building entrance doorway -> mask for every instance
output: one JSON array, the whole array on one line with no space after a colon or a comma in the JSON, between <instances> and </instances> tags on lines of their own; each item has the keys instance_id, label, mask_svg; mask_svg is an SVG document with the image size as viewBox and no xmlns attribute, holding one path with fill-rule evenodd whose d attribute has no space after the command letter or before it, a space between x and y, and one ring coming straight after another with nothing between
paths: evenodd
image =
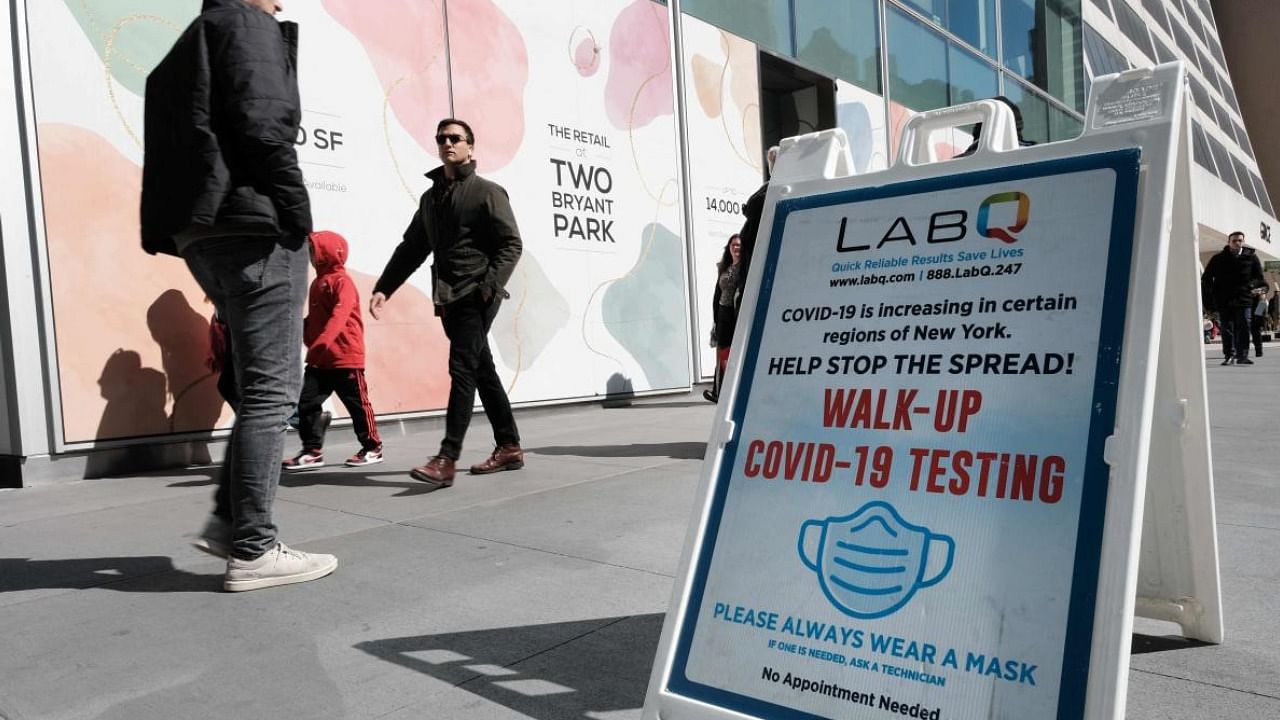
<instances>
[{"instance_id":1,"label":"building entrance doorway","mask_svg":"<svg viewBox=\"0 0 1280 720\"><path fill-rule=\"evenodd\" d=\"M762 150L765 152L784 138L836 127L836 86L832 79L765 52L760 52L760 65Z\"/></svg>"}]
</instances>

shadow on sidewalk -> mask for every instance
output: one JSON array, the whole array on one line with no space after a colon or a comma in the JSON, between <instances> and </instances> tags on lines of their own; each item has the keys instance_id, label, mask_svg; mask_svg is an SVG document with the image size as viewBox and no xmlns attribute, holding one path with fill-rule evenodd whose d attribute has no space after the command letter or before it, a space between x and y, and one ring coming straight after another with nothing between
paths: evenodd
<instances>
[{"instance_id":1,"label":"shadow on sidewalk","mask_svg":"<svg viewBox=\"0 0 1280 720\"><path fill-rule=\"evenodd\" d=\"M1209 647L1214 647L1210 643L1178 636L1154 636L1137 633L1133 633L1131 640L1131 654L1135 655L1176 650L1185 650Z\"/></svg>"},{"instance_id":2,"label":"shadow on sidewalk","mask_svg":"<svg viewBox=\"0 0 1280 720\"><path fill-rule=\"evenodd\" d=\"M325 469L311 470L282 474L279 483L280 487L307 487L319 485L329 485L343 487L372 487L401 488L402 492L396 493L394 497L414 496L429 493L441 489L429 484L409 479L394 482L376 479L382 476L407 478L407 472L403 470L389 470L381 472L371 472L354 469L344 469L340 465L331 470ZM167 487L190 487L213 486L216 481L213 477L204 476L199 479L187 480L170 483Z\"/></svg>"},{"instance_id":3,"label":"shadow on sidewalk","mask_svg":"<svg viewBox=\"0 0 1280 720\"><path fill-rule=\"evenodd\" d=\"M638 410L659 409L663 410L690 407L705 407L715 405L705 399L703 400L661 402L637 402L624 408L628 410ZM623 409L614 407L606 407L606 409Z\"/></svg>"},{"instance_id":4,"label":"shadow on sidewalk","mask_svg":"<svg viewBox=\"0 0 1280 720\"><path fill-rule=\"evenodd\" d=\"M137 556L42 560L0 557L0 593L40 589L85 589L99 587L115 591L148 593L157 592L220 592L224 573L198 574L176 569L168 556Z\"/></svg>"},{"instance_id":5,"label":"shadow on sidewalk","mask_svg":"<svg viewBox=\"0 0 1280 720\"><path fill-rule=\"evenodd\" d=\"M664 617L661 613L644 615L377 640L356 644L357 648L379 658L422 673L537 720L564 720L597 717L604 713L641 709Z\"/></svg>"},{"instance_id":6,"label":"shadow on sidewalk","mask_svg":"<svg viewBox=\"0 0 1280 720\"><path fill-rule=\"evenodd\" d=\"M704 458L706 450L706 442L672 442L670 443L635 443L624 445L549 446L534 448L525 448L526 453L556 456L600 457L605 458L630 457L667 457L684 460L700 460Z\"/></svg>"}]
</instances>

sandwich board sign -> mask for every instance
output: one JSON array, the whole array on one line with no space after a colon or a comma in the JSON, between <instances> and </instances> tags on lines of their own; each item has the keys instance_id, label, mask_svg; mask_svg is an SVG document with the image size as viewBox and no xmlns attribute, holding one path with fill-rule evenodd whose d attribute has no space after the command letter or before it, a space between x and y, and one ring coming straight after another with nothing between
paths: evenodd
<instances>
[{"instance_id":1,"label":"sandwich board sign","mask_svg":"<svg viewBox=\"0 0 1280 720\"><path fill-rule=\"evenodd\" d=\"M924 114L910 120L893 169L853 178L844 137L838 129L784 141L768 194L733 352L690 532L646 697L645 720L721 718L1122 718L1134 609L1181 623L1188 635L1221 641L1205 389L1195 277L1189 196L1189 140L1184 70L1172 64L1095 80L1083 135L1072 141L1019 149L1009 109L990 100ZM983 122L977 151L953 162L932 162L931 133ZM1144 526L1143 509L1156 503L1169 515Z\"/></svg>"}]
</instances>

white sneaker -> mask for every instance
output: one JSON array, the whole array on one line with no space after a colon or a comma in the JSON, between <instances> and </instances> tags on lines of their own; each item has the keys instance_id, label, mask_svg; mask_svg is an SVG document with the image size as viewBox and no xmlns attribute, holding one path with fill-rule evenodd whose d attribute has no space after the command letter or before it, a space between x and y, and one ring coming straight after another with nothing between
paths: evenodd
<instances>
[{"instance_id":1,"label":"white sneaker","mask_svg":"<svg viewBox=\"0 0 1280 720\"><path fill-rule=\"evenodd\" d=\"M283 461L282 465L282 469L287 472L292 472L308 470L320 468L325 466L324 454L322 450L303 450L290 459Z\"/></svg>"},{"instance_id":2,"label":"white sneaker","mask_svg":"<svg viewBox=\"0 0 1280 720\"><path fill-rule=\"evenodd\" d=\"M316 580L333 572L337 566L336 556L325 554L311 554L289 548L283 543L278 543L274 548L255 560L248 561L228 557L223 589L230 592L246 591Z\"/></svg>"},{"instance_id":3,"label":"white sneaker","mask_svg":"<svg viewBox=\"0 0 1280 720\"><path fill-rule=\"evenodd\" d=\"M231 543L232 529L229 522L215 515L211 515L205 527L191 543L194 547L213 556L224 559L228 557Z\"/></svg>"}]
</instances>

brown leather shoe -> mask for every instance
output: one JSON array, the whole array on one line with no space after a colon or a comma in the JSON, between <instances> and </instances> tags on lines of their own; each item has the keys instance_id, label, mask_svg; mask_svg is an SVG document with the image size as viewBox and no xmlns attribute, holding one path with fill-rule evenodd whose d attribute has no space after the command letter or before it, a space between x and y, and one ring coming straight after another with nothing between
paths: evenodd
<instances>
[{"instance_id":1,"label":"brown leather shoe","mask_svg":"<svg viewBox=\"0 0 1280 720\"><path fill-rule=\"evenodd\" d=\"M453 485L456 472L454 459L438 455L431 457L425 465L413 468L409 473L413 478L441 488L446 488Z\"/></svg>"},{"instance_id":2,"label":"brown leather shoe","mask_svg":"<svg viewBox=\"0 0 1280 720\"><path fill-rule=\"evenodd\" d=\"M517 444L496 446L490 457L480 463L471 466L469 471L473 474L486 474L508 470L517 470L524 466L524 454L522 448Z\"/></svg>"}]
</instances>

